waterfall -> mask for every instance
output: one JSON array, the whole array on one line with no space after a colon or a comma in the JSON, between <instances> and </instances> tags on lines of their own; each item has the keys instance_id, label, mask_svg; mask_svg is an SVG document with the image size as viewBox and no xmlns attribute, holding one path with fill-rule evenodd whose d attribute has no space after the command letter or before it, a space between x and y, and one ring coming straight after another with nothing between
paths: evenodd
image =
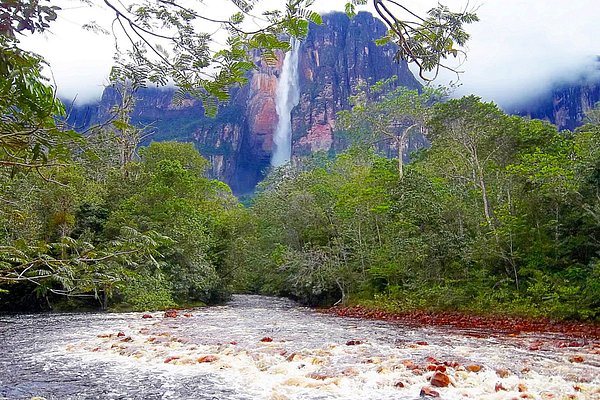
<instances>
[{"instance_id":1,"label":"waterfall","mask_svg":"<svg viewBox=\"0 0 600 400\"><path fill-rule=\"evenodd\" d=\"M291 157L291 138L292 134L291 119L291 111L299 102L300 97L298 75L298 63L300 42L293 38L291 40L291 50L286 53L277 86L276 95L276 110L278 117L278 121L274 137L274 147L271 161L271 165L275 167L281 166L289 161Z\"/></svg>"}]
</instances>

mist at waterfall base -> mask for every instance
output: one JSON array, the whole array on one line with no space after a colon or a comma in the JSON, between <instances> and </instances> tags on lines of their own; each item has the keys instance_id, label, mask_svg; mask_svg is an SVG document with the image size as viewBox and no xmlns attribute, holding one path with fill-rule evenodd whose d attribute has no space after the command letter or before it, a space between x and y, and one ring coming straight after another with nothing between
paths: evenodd
<instances>
[{"instance_id":1,"label":"mist at waterfall base","mask_svg":"<svg viewBox=\"0 0 600 400\"><path fill-rule=\"evenodd\" d=\"M272 167L278 167L288 162L291 157L291 141L292 137L291 116L291 111L299 102L300 97L299 88L298 66L300 42L292 38L291 43L291 50L286 53L277 86L276 95L276 109L278 121L275 133L273 138L274 146L271 162Z\"/></svg>"}]
</instances>

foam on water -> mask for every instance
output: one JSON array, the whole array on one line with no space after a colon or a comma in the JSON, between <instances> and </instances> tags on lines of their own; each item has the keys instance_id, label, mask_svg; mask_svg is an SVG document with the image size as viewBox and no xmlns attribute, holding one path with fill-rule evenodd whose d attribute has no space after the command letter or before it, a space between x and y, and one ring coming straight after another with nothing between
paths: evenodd
<instances>
[{"instance_id":1,"label":"foam on water","mask_svg":"<svg viewBox=\"0 0 600 400\"><path fill-rule=\"evenodd\" d=\"M19 324L0 325L1 347L12 347L17 356L13 364L0 364L0 398L28 398L34 395L64 399L110 398L155 399L265 399L269 400L314 399L416 399L433 374L427 367L444 364L452 385L446 388L434 388L445 399L600 399L600 346L596 343L582 343L582 347L549 348L541 351L528 351L529 344L538 339L535 335L512 337L492 336L472 337L438 328L414 328L383 322L338 318L320 314L285 300L254 296L236 296L230 305L194 310L192 317L163 318L161 313L154 313L153 319L142 319L139 313L77 315L70 319L59 316L48 316L27 322L21 329L14 328ZM37 340L39 334L43 345L26 356L27 344ZM468 372L467 365L482 365L480 372ZM7 387L11 382L22 381L18 391ZM568 360L578 354L584 362L575 363ZM34 335L28 337L26 330L33 327ZM361 344L346 345L350 339ZM546 335L548 341L560 338ZM46 336L39 325L46 325ZM33 385L23 382L33 378ZM273 341L260 341L267 336Z\"/></svg>"}]
</instances>

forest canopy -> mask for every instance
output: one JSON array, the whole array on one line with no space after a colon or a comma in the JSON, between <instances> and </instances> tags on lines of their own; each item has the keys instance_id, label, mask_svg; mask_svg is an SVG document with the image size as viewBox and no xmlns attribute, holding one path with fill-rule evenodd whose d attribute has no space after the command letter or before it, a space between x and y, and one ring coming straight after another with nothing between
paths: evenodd
<instances>
[{"instance_id":1,"label":"forest canopy","mask_svg":"<svg viewBox=\"0 0 600 400\"><path fill-rule=\"evenodd\" d=\"M206 177L208 163L190 143L162 142L139 148L145 132L129 122L135 91L141 85L174 82L182 92L201 98L209 112L228 97L229 88L246 82L246 73L255 67L248 51L260 51L266 60L289 48L288 36L304 37L311 22L320 23L320 16L311 10L312 1L289 0L284 8L260 14L261 27L249 31L244 23L263 1L230 1L239 11L227 20L208 21L205 13L168 1L143 1L131 7L105 0L115 15L114 25L127 37L112 75L121 100L107 123L81 134L63 125L65 109L43 73L44 59L20 48L19 36L49 30L60 11L51 1L13 0L0 4L0 309L73 307L155 309L223 301L232 291L286 295L311 305L362 302L398 310L425 309L507 313L593 320L599 316L600 139L596 108L588 113L589 123L571 133L545 122L507 115L495 105L472 96L447 101L444 91L385 90L385 83L357 91L352 109L339 114L339 129L353 144L340 154L315 154L302 162L272 170L249 207L243 207L224 183ZM447 58L457 56L468 37L462 26L478 19L472 12L453 13L441 5L419 17L396 1L374 0L372 5L388 26L389 35L380 41L398 43L397 59L415 63L423 78L428 71L435 77ZM214 51L209 45L211 36L197 30L199 20L216 24L228 33L227 47ZM403 149L411 135L424 135L431 146L407 157ZM357 0L346 5L348 15L367 1ZM381 149L396 150L395 160L384 157ZM412 16L411 21L399 16L401 11Z\"/></svg>"}]
</instances>

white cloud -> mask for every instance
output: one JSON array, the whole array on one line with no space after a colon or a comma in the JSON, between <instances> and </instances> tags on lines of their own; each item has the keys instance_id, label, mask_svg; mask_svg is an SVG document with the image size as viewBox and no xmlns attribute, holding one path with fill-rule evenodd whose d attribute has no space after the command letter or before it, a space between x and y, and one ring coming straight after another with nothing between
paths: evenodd
<instances>
[{"instance_id":1,"label":"white cloud","mask_svg":"<svg viewBox=\"0 0 600 400\"><path fill-rule=\"evenodd\" d=\"M508 106L548 89L553 82L577 78L585 71L590 72L596 55L600 55L600 45L597 40L600 35L600 3L595 0L489 0L478 5L471 0L471 6L479 6L478 13L481 21L467 27L472 36L468 46L468 59L461 68L466 72L461 75L458 94L477 94L488 100L493 100L504 106ZM80 26L91 20L110 21L110 14L100 6L92 9L74 9L62 11L47 40L38 35L23 41L26 45L46 57L50 64L58 85L61 96L71 99L77 95L80 102L90 101L98 98L106 81L111 66L114 49L112 40L108 37L82 31ZM317 0L314 7L321 12L343 9L344 0ZM406 0L402 3L409 7L423 12L437 4L435 0ZM466 6L466 0L441 0L453 10L461 9ZM445 84L456 76L445 74L436 83ZM211 0L219 4L219 10L226 13L223 0ZM264 0L268 7L273 7L274 0ZM361 8L372 12L371 6Z\"/></svg>"},{"instance_id":2,"label":"white cloud","mask_svg":"<svg viewBox=\"0 0 600 400\"><path fill-rule=\"evenodd\" d=\"M510 0L490 0L479 7L478 13L481 21L468 28L473 37L468 46L468 59L462 67L466 72L461 76L461 86L456 94L477 94L487 100L492 100L505 107L521 103L551 88L554 83L579 79L582 74L589 74L595 63L596 55L600 55L600 46L596 39L600 36L600 25L596 22L600 14L600 4L595 0L532 0L528 1Z\"/></svg>"},{"instance_id":3,"label":"white cloud","mask_svg":"<svg viewBox=\"0 0 600 400\"><path fill-rule=\"evenodd\" d=\"M91 21L97 21L109 27L110 15L103 7L90 7L75 5L67 0L62 2L58 19L51 25L51 29L42 35L27 36L21 39L23 47L42 55L50 66L51 71L46 71L45 75L56 82L60 97L69 101L76 99L78 103L84 104L98 100L107 81L113 61L114 43L112 36L98 34L82 29L82 25Z\"/></svg>"}]
</instances>

